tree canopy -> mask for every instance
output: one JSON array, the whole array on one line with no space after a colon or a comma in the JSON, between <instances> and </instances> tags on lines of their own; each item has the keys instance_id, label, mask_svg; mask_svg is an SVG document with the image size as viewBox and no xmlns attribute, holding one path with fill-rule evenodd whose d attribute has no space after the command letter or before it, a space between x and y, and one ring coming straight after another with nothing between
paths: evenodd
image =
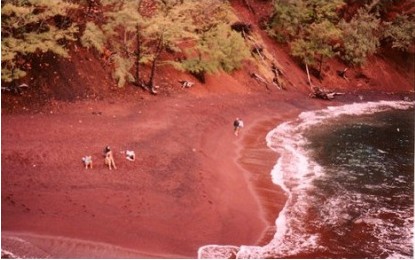
<instances>
[{"instance_id":1,"label":"tree canopy","mask_svg":"<svg viewBox=\"0 0 415 260\"><path fill-rule=\"evenodd\" d=\"M290 45L292 55L299 58L305 63L310 65L321 64L322 59L337 55L347 63L360 66L364 64L368 56L377 53L382 41L390 43L392 48L408 51L415 41L415 19L414 15L399 14L391 20L385 20L387 10L393 5L392 1L382 0L366 0L359 3L361 7L349 17L342 17L347 6L345 1L341 0L330 1L318 0L275 0L274 5L274 11L268 25L268 33L277 39ZM316 62L320 59L320 63Z\"/></svg>"},{"instance_id":2,"label":"tree canopy","mask_svg":"<svg viewBox=\"0 0 415 260\"><path fill-rule=\"evenodd\" d=\"M53 1L31 0L20 0L10 1L2 1L2 7L1 11L2 19L2 37L1 41L2 51L2 80L5 82L10 82L25 76L24 66L28 57L33 54L40 54L48 52L52 52L59 56L68 57L68 52L65 44L69 41L75 41L78 28L76 24L70 22L68 16L69 10L78 8L77 5L60 0Z\"/></svg>"},{"instance_id":3,"label":"tree canopy","mask_svg":"<svg viewBox=\"0 0 415 260\"><path fill-rule=\"evenodd\" d=\"M85 8L92 1L46 0L3 0L2 5L2 82L11 82L25 76L31 60L48 52L53 53L60 57L68 57L69 43L78 40L88 49L102 55L113 70L113 77L119 87L129 83L141 86L152 88L154 75L159 66L168 65L200 76L209 73L223 71L228 73L241 68L244 60L250 59L250 49L244 36L232 29L232 25L239 20L234 14L228 1L214 0L99 0L100 19L72 19L72 13ZM343 0L273 0L274 11L268 24L267 32L278 40L288 44L292 55L304 63L321 70L322 62L336 55L351 65L363 65L369 55L376 54L382 44L406 52L414 46L415 36L415 16L401 12L389 17L386 12L393 6L393 1L383 0L367 0L359 2ZM357 12L348 13L344 10L350 4L360 6ZM143 75L142 65L150 69L149 75Z\"/></svg>"}]
</instances>

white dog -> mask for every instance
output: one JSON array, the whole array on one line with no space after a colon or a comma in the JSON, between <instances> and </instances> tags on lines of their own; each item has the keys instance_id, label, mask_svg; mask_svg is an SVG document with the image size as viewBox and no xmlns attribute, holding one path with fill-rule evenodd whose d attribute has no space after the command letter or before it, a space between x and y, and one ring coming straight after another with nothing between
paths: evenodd
<instances>
[{"instance_id":1,"label":"white dog","mask_svg":"<svg viewBox=\"0 0 415 260\"><path fill-rule=\"evenodd\" d=\"M134 151L126 150L126 159L130 161L135 161L135 153Z\"/></svg>"},{"instance_id":2,"label":"white dog","mask_svg":"<svg viewBox=\"0 0 415 260\"><path fill-rule=\"evenodd\" d=\"M81 158L83 159L82 160L84 164L85 168L86 169L91 168L92 170L93 166L92 156L85 156Z\"/></svg>"}]
</instances>

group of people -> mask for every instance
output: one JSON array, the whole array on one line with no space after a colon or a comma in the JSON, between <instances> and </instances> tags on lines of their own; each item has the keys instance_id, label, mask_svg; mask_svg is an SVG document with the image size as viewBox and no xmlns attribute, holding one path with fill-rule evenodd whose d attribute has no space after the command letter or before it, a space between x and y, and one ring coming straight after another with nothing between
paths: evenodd
<instances>
[{"instance_id":1,"label":"group of people","mask_svg":"<svg viewBox=\"0 0 415 260\"><path fill-rule=\"evenodd\" d=\"M117 169L114 159L113 153L109 145L104 148L104 164L110 169L108 170ZM236 118L234 122L233 121L234 131L234 135L237 136L239 135L240 129L244 127L244 123L241 118ZM93 163L92 156L83 156L82 160L86 169L90 168L91 170L93 167ZM130 161L135 161L135 152L131 150L127 150L125 151L126 159Z\"/></svg>"},{"instance_id":2,"label":"group of people","mask_svg":"<svg viewBox=\"0 0 415 260\"><path fill-rule=\"evenodd\" d=\"M113 153L110 147L111 146L106 146L103 151L104 157L104 164L110 169L108 170L117 169L114 158ZM91 170L93 167L93 163L92 156L83 156L82 160L86 169L90 168ZM135 161L135 152L130 150L128 150L124 153L126 154L126 159L130 161Z\"/></svg>"}]
</instances>

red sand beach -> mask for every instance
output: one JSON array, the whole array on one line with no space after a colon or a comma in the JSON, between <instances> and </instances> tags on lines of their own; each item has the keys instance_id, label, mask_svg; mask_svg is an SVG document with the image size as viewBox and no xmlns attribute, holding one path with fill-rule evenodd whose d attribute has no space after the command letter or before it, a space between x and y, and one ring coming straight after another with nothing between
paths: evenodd
<instances>
[{"instance_id":1,"label":"red sand beach","mask_svg":"<svg viewBox=\"0 0 415 260\"><path fill-rule=\"evenodd\" d=\"M199 247L209 244L234 245L255 245L267 243L273 232L275 219L285 202L285 194L271 183L270 172L278 156L266 147L265 135L279 123L294 118L302 111L334 105L341 101L320 101L290 92L254 94L211 94L202 98L193 96L170 98L146 98L136 102L121 103L106 101L67 103L58 104L53 111L32 114L2 115L2 249L10 251L20 257L89 258L195 258ZM110 171L103 164L102 150L107 144L112 147L118 169ZM237 117L241 117L245 124L239 137L233 135L232 122ZM94 168L85 170L81 162L83 155L93 155ZM133 162L127 161L123 153L127 149L136 151L137 159Z\"/></svg>"}]
</instances>

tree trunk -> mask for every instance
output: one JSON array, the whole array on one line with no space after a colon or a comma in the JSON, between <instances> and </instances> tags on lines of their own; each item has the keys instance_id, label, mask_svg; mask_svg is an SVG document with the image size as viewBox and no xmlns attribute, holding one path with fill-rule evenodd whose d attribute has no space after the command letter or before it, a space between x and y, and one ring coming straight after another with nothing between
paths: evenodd
<instances>
[{"instance_id":1,"label":"tree trunk","mask_svg":"<svg viewBox=\"0 0 415 260\"><path fill-rule=\"evenodd\" d=\"M140 35L139 26L137 23L136 28L136 47L135 54L136 58L135 63L136 68L135 69L135 82L137 86L140 86L139 69L139 62L141 58L141 40Z\"/></svg>"},{"instance_id":2,"label":"tree trunk","mask_svg":"<svg viewBox=\"0 0 415 260\"><path fill-rule=\"evenodd\" d=\"M319 67L318 75L321 82L322 76L321 75L323 60L323 56L321 56Z\"/></svg>"},{"instance_id":3,"label":"tree trunk","mask_svg":"<svg viewBox=\"0 0 415 260\"><path fill-rule=\"evenodd\" d=\"M154 58L152 62L151 72L150 75L149 79L148 84L147 84L150 89L153 90L153 81L155 73L155 69L157 61L161 53L163 45L163 33L162 33L159 38L156 49Z\"/></svg>"},{"instance_id":4,"label":"tree trunk","mask_svg":"<svg viewBox=\"0 0 415 260\"><path fill-rule=\"evenodd\" d=\"M308 82L311 89L312 87L311 82L310 75L308 67L308 65L306 62L305 67L306 65L306 69L308 80Z\"/></svg>"}]
</instances>

